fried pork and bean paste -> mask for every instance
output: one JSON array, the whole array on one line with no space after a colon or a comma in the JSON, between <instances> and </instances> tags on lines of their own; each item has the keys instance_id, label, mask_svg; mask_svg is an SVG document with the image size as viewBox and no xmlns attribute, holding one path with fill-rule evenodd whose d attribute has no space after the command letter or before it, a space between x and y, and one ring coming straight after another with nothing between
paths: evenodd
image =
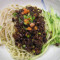
<instances>
[{"instance_id":1,"label":"fried pork and bean paste","mask_svg":"<svg viewBox=\"0 0 60 60\"><path fill-rule=\"evenodd\" d=\"M29 52L31 52L36 55L40 54L41 52L41 51L43 44L47 42L45 28L45 24L44 17L40 14L42 14L42 10L36 7L32 7L32 6L29 7L25 6L27 7L19 10L17 10L13 13L13 17L12 20L15 24L15 33L13 34L13 38L14 36L16 46L21 47L22 47Z\"/></svg>"}]
</instances>

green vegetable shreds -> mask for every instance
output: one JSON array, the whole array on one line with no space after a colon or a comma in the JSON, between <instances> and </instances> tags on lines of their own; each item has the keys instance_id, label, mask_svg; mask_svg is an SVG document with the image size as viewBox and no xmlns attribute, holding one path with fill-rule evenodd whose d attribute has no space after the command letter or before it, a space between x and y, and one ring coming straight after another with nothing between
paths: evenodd
<instances>
[{"instance_id":1,"label":"green vegetable shreds","mask_svg":"<svg viewBox=\"0 0 60 60\"><path fill-rule=\"evenodd\" d=\"M45 19L48 26L48 30L47 35L51 32L52 32L51 37L51 39L46 42L49 42L45 44L53 44L60 43L60 17L56 14L55 14L53 9L51 9L51 12L49 12L43 11L43 14ZM55 38L54 39L54 37L55 37Z\"/></svg>"},{"instance_id":2,"label":"green vegetable shreds","mask_svg":"<svg viewBox=\"0 0 60 60\"><path fill-rule=\"evenodd\" d=\"M13 12L13 16L16 17L17 15L16 11L14 14Z\"/></svg>"}]
</instances>

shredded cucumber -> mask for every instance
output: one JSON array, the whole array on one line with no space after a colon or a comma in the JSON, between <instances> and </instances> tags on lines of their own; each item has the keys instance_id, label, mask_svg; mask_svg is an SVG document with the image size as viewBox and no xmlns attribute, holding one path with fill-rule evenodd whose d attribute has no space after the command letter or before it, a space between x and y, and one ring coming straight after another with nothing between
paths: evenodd
<instances>
[{"instance_id":1,"label":"shredded cucumber","mask_svg":"<svg viewBox=\"0 0 60 60\"><path fill-rule=\"evenodd\" d=\"M60 43L60 17L59 16L57 16L57 14L54 14L54 10L52 8L50 13L45 11L43 11L43 15L44 15L45 19L47 21L46 23L48 24L48 28L50 29L48 31L50 31L48 32L47 35L49 32L52 32L52 38L50 39L50 40L48 40L49 43L48 44L50 43L51 44L53 43L54 44L54 43ZM57 36L53 39L53 41L51 39L55 36ZM58 37L59 36L59 37ZM51 40L51 41L50 40ZM49 41L50 41L50 42ZM46 44L47 44L47 43Z\"/></svg>"}]
</instances>

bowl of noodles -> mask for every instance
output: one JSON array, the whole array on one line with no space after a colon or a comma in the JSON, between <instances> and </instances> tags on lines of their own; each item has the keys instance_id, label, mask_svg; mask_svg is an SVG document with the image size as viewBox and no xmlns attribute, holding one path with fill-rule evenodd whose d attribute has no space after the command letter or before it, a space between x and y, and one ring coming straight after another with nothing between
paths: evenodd
<instances>
[{"instance_id":1,"label":"bowl of noodles","mask_svg":"<svg viewBox=\"0 0 60 60\"><path fill-rule=\"evenodd\" d=\"M12 58L16 60L34 60L43 55L47 50L47 49L50 45L54 45L59 46L60 44L60 27L59 29L60 25L60 17L55 13L53 8L51 6L51 8L49 12L44 9L39 8L39 5L37 6L30 3L30 5L26 4L28 5L24 4L24 6L18 3L18 4L17 5L15 1L15 4L11 4L6 7L2 9L1 8L0 15L0 40L1 44L0 42L1 45L5 45L5 46L10 54L11 54ZM9 4L11 2L10 0ZM18 2L18 0L16 1ZM23 3L23 0L22 1Z\"/></svg>"}]
</instances>

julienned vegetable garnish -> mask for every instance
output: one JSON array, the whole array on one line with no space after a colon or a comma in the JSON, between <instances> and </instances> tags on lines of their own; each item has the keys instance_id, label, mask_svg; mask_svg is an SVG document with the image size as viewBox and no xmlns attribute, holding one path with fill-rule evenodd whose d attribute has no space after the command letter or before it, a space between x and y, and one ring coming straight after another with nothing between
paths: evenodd
<instances>
[{"instance_id":1,"label":"julienned vegetable garnish","mask_svg":"<svg viewBox=\"0 0 60 60\"><path fill-rule=\"evenodd\" d=\"M53 10L52 8L50 13L48 12L43 11L43 15L44 15L49 28L47 32L47 36L50 32L52 32L51 36L51 40L50 38L44 46L43 45L42 52L43 52L46 46L47 48L48 45L55 44L60 44L60 28L59 30L60 26L60 18L58 17L57 17L56 13L55 15ZM58 33L59 33L59 34L58 35Z\"/></svg>"}]
</instances>

